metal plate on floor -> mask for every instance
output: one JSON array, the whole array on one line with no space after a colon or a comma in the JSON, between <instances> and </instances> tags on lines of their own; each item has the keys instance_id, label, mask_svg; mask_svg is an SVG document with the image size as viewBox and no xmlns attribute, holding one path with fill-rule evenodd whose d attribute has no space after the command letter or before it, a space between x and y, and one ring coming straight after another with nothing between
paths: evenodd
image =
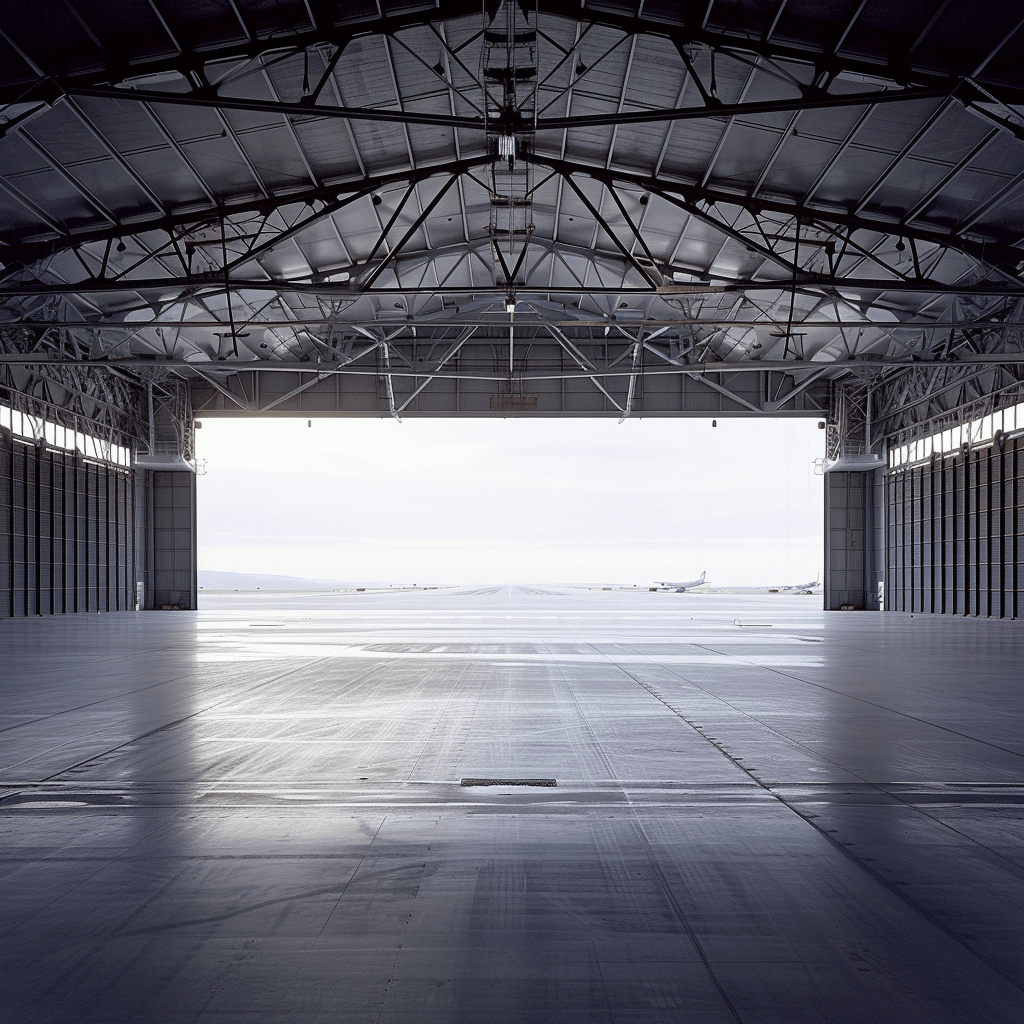
<instances>
[{"instance_id":1,"label":"metal plate on floor","mask_svg":"<svg viewBox=\"0 0 1024 1024\"><path fill-rule=\"evenodd\" d=\"M462 787L473 786L512 786L535 787L557 787L556 779L549 778L463 778L460 783Z\"/></svg>"}]
</instances>

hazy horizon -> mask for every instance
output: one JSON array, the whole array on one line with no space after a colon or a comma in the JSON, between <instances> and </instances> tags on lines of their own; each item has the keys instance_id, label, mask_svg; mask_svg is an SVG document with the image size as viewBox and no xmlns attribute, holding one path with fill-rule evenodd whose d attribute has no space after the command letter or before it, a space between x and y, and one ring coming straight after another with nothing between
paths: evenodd
<instances>
[{"instance_id":1,"label":"hazy horizon","mask_svg":"<svg viewBox=\"0 0 1024 1024\"><path fill-rule=\"evenodd\" d=\"M813 473L813 460L823 455L824 437L815 420L711 419L552 420L304 419L205 419L197 435L197 454L209 471L199 478L199 565L203 571L289 576L310 580L436 584L520 583L649 585L656 581L692 580L706 570L708 582L718 586L793 584L816 578L822 555L822 480Z\"/></svg>"}]
</instances>

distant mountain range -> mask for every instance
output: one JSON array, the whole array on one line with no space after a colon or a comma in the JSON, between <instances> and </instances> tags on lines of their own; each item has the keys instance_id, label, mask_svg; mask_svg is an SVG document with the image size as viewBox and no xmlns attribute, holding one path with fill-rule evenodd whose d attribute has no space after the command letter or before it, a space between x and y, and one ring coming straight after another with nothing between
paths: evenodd
<instances>
[{"instance_id":1,"label":"distant mountain range","mask_svg":"<svg viewBox=\"0 0 1024 1024\"><path fill-rule=\"evenodd\" d=\"M257 589L276 590L326 590L357 587L385 587L389 584L378 581L353 583L333 580L312 580L299 577L279 575L242 573L207 570L198 570L198 585L201 589L220 590L253 590Z\"/></svg>"}]
</instances>

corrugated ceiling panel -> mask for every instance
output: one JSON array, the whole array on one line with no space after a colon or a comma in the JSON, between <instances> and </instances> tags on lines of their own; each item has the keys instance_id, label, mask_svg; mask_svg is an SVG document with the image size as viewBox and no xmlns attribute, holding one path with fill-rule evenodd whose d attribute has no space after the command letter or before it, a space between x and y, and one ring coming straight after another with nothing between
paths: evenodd
<instances>
[{"instance_id":1,"label":"corrugated ceiling panel","mask_svg":"<svg viewBox=\"0 0 1024 1024\"><path fill-rule=\"evenodd\" d=\"M654 106L665 107L674 107L687 72L676 49L668 40L658 37L651 37L638 42L631 67L625 96L626 104L637 109Z\"/></svg>"},{"instance_id":2,"label":"corrugated ceiling panel","mask_svg":"<svg viewBox=\"0 0 1024 1024\"><path fill-rule=\"evenodd\" d=\"M225 134L225 130L215 111L211 109L184 107L154 101L151 106L156 116L176 141L183 145L190 142L222 138Z\"/></svg>"},{"instance_id":3,"label":"corrugated ceiling panel","mask_svg":"<svg viewBox=\"0 0 1024 1024\"><path fill-rule=\"evenodd\" d=\"M763 192L781 195L803 194L809 190L836 151L834 144L816 139L789 135L762 187Z\"/></svg>"},{"instance_id":4,"label":"corrugated ceiling panel","mask_svg":"<svg viewBox=\"0 0 1024 1024\"><path fill-rule=\"evenodd\" d=\"M259 186L239 152L228 138L219 136L182 143L182 148L198 171L210 185L216 195L247 196L260 194Z\"/></svg>"},{"instance_id":5,"label":"corrugated ceiling panel","mask_svg":"<svg viewBox=\"0 0 1024 1024\"><path fill-rule=\"evenodd\" d=\"M810 138L838 146L844 142L868 108L858 106L801 111L793 126L793 133L801 137Z\"/></svg>"},{"instance_id":6,"label":"corrugated ceiling panel","mask_svg":"<svg viewBox=\"0 0 1024 1024\"><path fill-rule=\"evenodd\" d=\"M246 33L232 9L231 0L202 0L201 4L193 0L160 0L159 6L177 39L182 45L193 49L241 42L246 39ZM117 5L111 5L104 0L92 0L109 8L116 15ZM243 11L247 6L244 0L238 0L238 7Z\"/></svg>"},{"instance_id":7,"label":"corrugated ceiling panel","mask_svg":"<svg viewBox=\"0 0 1024 1024\"><path fill-rule=\"evenodd\" d=\"M715 161L711 180L717 184L727 183L744 191L753 187L765 163L783 136L778 132L735 121Z\"/></svg>"},{"instance_id":8,"label":"corrugated ceiling panel","mask_svg":"<svg viewBox=\"0 0 1024 1024\"><path fill-rule=\"evenodd\" d=\"M73 112L63 105L58 105L47 112L45 116L37 117L26 127L19 129L19 133L39 144L53 155L58 151L65 167L109 157L108 151L90 133Z\"/></svg>"},{"instance_id":9,"label":"corrugated ceiling panel","mask_svg":"<svg viewBox=\"0 0 1024 1024\"><path fill-rule=\"evenodd\" d=\"M898 4L874 1L866 4L860 11L842 47L842 52L868 56L877 55L880 40L891 40L894 44L891 49L894 54L901 53L901 48L896 41L906 40L908 45L915 39L939 6L932 0L902 0Z\"/></svg>"},{"instance_id":10,"label":"corrugated ceiling panel","mask_svg":"<svg viewBox=\"0 0 1024 1024\"><path fill-rule=\"evenodd\" d=\"M452 159L454 150L453 142L454 136L450 128L416 125L408 125L406 129L416 164L426 166L447 161ZM483 133L476 133L483 143Z\"/></svg>"},{"instance_id":11,"label":"corrugated ceiling panel","mask_svg":"<svg viewBox=\"0 0 1024 1024\"><path fill-rule=\"evenodd\" d=\"M104 54L91 39L66 6L58 0L40 0L32 4L5 4L0 11L0 24L32 62L47 74L66 73L86 67L99 69L103 67Z\"/></svg>"},{"instance_id":12,"label":"corrugated ceiling panel","mask_svg":"<svg viewBox=\"0 0 1024 1024\"><path fill-rule=\"evenodd\" d=\"M284 124L278 121L278 124L238 133L239 142L267 187L280 189L309 187L318 183L310 179L294 139Z\"/></svg>"},{"instance_id":13,"label":"corrugated ceiling panel","mask_svg":"<svg viewBox=\"0 0 1024 1024\"><path fill-rule=\"evenodd\" d=\"M357 177L361 174L350 139L343 122L337 119L310 118L293 120L294 130L301 146L315 173L321 181L349 177Z\"/></svg>"},{"instance_id":14,"label":"corrugated ceiling panel","mask_svg":"<svg viewBox=\"0 0 1024 1024\"><path fill-rule=\"evenodd\" d=\"M397 98L382 39L373 37L352 39L335 68L335 76L344 104L352 106L396 106Z\"/></svg>"},{"instance_id":15,"label":"corrugated ceiling panel","mask_svg":"<svg viewBox=\"0 0 1024 1024\"><path fill-rule=\"evenodd\" d=\"M895 155L913 138L924 123L942 106L949 101L935 99L883 104L877 107L857 134L857 142L862 146L869 146Z\"/></svg>"},{"instance_id":16,"label":"corrugated ceiling panel","mask_svg":"<svg viewBox=\"0 0 1024 1024\"><path fill-rule=\"evenodd\" d=\"M679 122L673 128L665 153L662 169L667 175L688 180L698 180L705 169L725 129L723 121L718 119Z\"/></svg>"},{"instance_id":17,"label":"corrugated ceiling panel","mask_svg":"<svg viewBox=\"0 0 1024 1024\"><path fill-rule=\"evenodd\" d=\"M971 167L987 170L1006 177L1013 177L1021 171L1021 142L1006 133L1000 132L971 163Z\"/></svg>"},{"instance_id":18,"label":"corrugated ceiling panel","mask_svg":"<svg viewBox=\"0 0 1024 1024\"><path fill-rule=\"evenodd\" d=\"M95 223L99 216L82 196L53 171L45 171L26 176L4 176L11 186L42 210L49 219L69 229L81 228ZM40 233L48 231L42 222L38 221Z\"/></svg>"},{"instance_id":19,"label":"corrugated ceiling panel","mask_svg":"<svg viewBox=\"0 0 1024 1024\"><path fill-rule=\"evenodd\" d=\"M38 229L38 218L0 188L0 222L3 226L3 234L20 235Z\"/></svg>"},{"instance_id":20,"label":"corrugated ceiling panel","mask_svg":"<svg viewBox=\"0 0 1024 1024\"><path fill-rule=\"evenodd\" d=\"M972 170L965 170L952 179L918 219L950 229L969 217L1010 181L1006 176ZM1019 211L1015 213L1013 204L1000 203L971 230L975 233L986 234L986 228L994 224L1002 231L1012 230L1019 236L1024 236L1024 222Z\"/></svg>"},{"instance_id":21,"label":"corrugated ceiling panel","mask_svg":"<svg viewBox=\"0 0 1024 1024\"><path fill-rule=\"evenodd\" d=\"M49 173L51 170L44 157L30 147L16 131L8 134L0 142L0 176L10 177L17 176L24 177L39 173Z\"/></svg>"},{"instance_id":22,"label":"corrugated ceiling panel","mask_svg":"<svg viewBox=\"0 0 1024 1024\"><path fill-rule=\"evenodd\" d=\"M991 53L994 45L1005 37L1022 13L1017 3L979 3L968 0L954 0L942 12L915 54L915 64L928 65L941 69L953 64L966 70L974 68Z\"/></svg>"},{"instance_id":23,"label":"corrugated ceiling panel","mask_svg":"<svg viewBox=\"0 0 1024 1024\"><path fill-rule=\"evenodd\" d=\"M429 67L442 57L442 47L426 28L402 33L396 39L388 41L391 57L400 94L403 99L420 97L433 93L443 93L447 107L448 85Z\"/></svg>"},{"instance_id":24,"label":"corrugated ceiling panel","mask_svg":"<svg viewBox=\"0 0 1024 1024\"><path fill-rule=\"evenodd\" d=\"M719 29L725 24L736 25L737 29L753 38L760 38L765 34L779 8L778 0L718 0L709 8L708 23L710 28ZM679 6L668 0L656 0L653 5L649 3L645 5L645 12L650 11L652 17L670 19L679 18Z\"/></svg>"},{"instance_id":25,"label":"corrugated ceiling panel","mask_svg":"<svg viewBox=\"0 0 1024 1024\"><path fill-rule=\"evenodd\" d=\"M814 202L819 205L834 206L841 209L854 209L894 161L892 154L858 147L854 144L832 167L814 192Z\"/></svg>"},{"instance_id":26,"label":"corrugated ceiling panel","mask_svg":"<svg viewBox=\"0 0 1024 1024\"><path fill-rule=\"evenodd\" d=\"M970 152L981 139L991 131L991 125L957 107L951 107L941 116L933 129L913 147L912 154L915 158L929 159L943 164L946 170L955 165Z\"/></svg>"},{"instance_id":27,"label":"corrugated ceiling panel","mask_svg":"<svg viewBox=\"0 0 1024 1024\"><path fill-rule=\"evenodd\" d=\"M405 136L402 128L399 124L362 122L358 121L350 124L365 167L370 174L382 174L409 168L409 154Z\"/></svg>"},{"instance_id":28,"label":"corrugated ceiling panel","mask_svg":"<svg viewBox=\"0 0 1024 1024\"><path fill-rule=\"evenodd\" d=\"M106 50L111 51L128 46L134 56L142 57L172 56L178 52L179 37L172 38L161 24L148 0L119 0L115 5L103 0L75 0L75 8Z\"/></svg>"},{"instance_id":29,"label":"corrugated ceiling panel","mask_svg":"<svg viewBox=\"0 0 1024 1024\"><path fill-rule=\"evenodd\" d=\"M593 165L602 166L605 161L611 141L613 129L609 128L592 128L571 133L568 138L565 149L565 159L571 161L576 160Z\"/></svg>"},{"instance_id":30,"label":"corrugated ceiling panel","mask_svg":"<svg viewBox=\"0 0 1024 1024\"><path fill-rule=\"evenodd\" d=\"M136 102L84 97L73 101L112 147L124 155L149 149L161 149L167 146L166 141L142 106Z\"/></svg>"},{"instance_id":31,"label":"corrugated ceiling panel","mask_svg":"<svg viewBox=\"0 0 1024 1024\"><path fill-rule=\"evenodd\" d=\"M871 199L870 208L873 212L886 214L895 220L900 220L905 211L913 209L930 194L935 186L947 175L949 168L944 165L909 157L901 161L894 173L888 176ZM927 220L927 212L921 215Z\"/></svg>"}]
</instances>

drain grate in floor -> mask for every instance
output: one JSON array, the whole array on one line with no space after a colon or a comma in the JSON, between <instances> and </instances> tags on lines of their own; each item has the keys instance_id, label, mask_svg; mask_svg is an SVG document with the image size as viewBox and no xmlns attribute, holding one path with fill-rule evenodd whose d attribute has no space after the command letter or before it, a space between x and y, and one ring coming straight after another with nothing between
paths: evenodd
<instances>
[{"instance_id":1,"label":"drain grate in floor","mask_svg":"<svg viewBox=\"0 0 1024 1024\"><path fill-rule=\"evenodd\" d=\"M463 778L460 786L518 786L541 787L557 787L557 781L552 778Z\"/></svg>"}]
</instances>

